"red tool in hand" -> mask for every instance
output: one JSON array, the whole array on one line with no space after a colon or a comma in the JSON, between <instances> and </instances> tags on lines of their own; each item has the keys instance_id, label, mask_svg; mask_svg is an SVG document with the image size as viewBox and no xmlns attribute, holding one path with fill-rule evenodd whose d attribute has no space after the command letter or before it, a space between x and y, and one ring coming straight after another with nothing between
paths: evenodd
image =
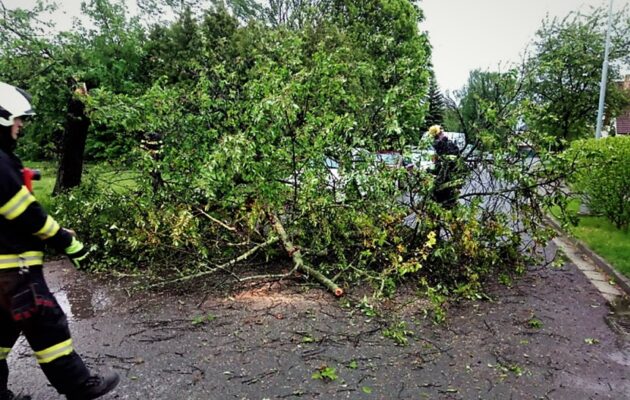
<instances>
[{"instance_id":1,"label":"red tool in hand","mask_svg":"<svg viewBox=\"0 0 630 400\"><path fill-rule=\"evenodd\" d=\"M27 188L31 193L33 192L32 185L32 181L41 179L41 174L40 170L36 169L24 168L22 170L24 183Z\"/></svg>"}]
</instances>

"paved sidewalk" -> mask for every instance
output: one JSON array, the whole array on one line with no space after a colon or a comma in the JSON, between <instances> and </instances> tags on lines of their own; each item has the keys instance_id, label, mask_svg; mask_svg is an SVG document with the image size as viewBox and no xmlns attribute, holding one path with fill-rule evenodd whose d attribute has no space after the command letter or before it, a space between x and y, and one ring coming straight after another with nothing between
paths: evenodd
<instances>
[{"instance_id":1,"label":"paved sidewalk","mask_svg":"<svg viewBox=\"0 0 630 400\"><path fill-rule=\"evenodd\" d=\"M592 250L583 242L565 233L560 224L556 219L551 216L547 216L546 221L557 232L559 236L553 240L554 244L562 249L565 253L585 274L604 296L612 303L622 297L626 297L630 296L630 279L618 271L602 257Z\"/></svg>"},{"instance_id":2,"label":"paved sidewalk","mask_svg":"<svg viewBox=\"0 0 630 400\"><path fill-rule=\"evenodd\" d=\"M580 251L572 242L565 237L558 237L554 239L554 244L560 248L571 261L588 279L609 303L613 304L622 300L626 293L622 288L615 284L616 280L600 268L591 257L591 255ZM614 267L609 266L610 270Z\"/></svg>"}]
</instances>

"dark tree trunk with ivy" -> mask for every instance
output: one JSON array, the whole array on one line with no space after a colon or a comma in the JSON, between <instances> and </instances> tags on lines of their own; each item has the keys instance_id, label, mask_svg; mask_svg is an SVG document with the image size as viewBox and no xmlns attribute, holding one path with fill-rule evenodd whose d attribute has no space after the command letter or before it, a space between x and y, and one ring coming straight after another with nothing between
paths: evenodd
<instances>
[{"instance_id":1,"label":"dark tree trunk with ivy","mask_svg":"<svg viewBox=\"0 0 630 400\"><path fill-rule=\"evenodd\" d=\"M60 156L56 182L53 194L58 194L66 190L80 185L81 181L83 167L84 153L90 120L85 113L85 105L82 100L74 95L68 102L67 111L62 141L60 151Z\"/></svg>"}]
</instances>

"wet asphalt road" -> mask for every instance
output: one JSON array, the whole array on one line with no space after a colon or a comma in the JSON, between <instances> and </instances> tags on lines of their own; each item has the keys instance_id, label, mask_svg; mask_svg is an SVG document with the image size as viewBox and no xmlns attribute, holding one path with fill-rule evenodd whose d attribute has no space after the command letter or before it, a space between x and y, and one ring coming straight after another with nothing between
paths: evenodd
<instances>
[{"instance_id":1,"label":"wet asphalt road","mask_svg":"<svg viewBox=\"0 0 630 400\"><path fill-rule=\"evenodd\" d=\"M69 315L76 348L92 368L112 367L122 375L118 389L103 399L533 399L630 399L630 342L606 323L611 311L599 293L571 263L560 269L541 268L530 271L510 289L499 285L489 291L493 301L469 302L450 307L447 324L436 326L425 315L426 302L409 297L385 304L380 317L370 317L354 306L346 307L327 293L316 289L306 290L294 284L262 284L222 298L201 293L178 296L156 293L131 296L115 285L100 283L64 263L55 261L46 266L50 286ZM10 356L10 388L39 400L63 398L51 390L22 338ZM383 335L383 329L395 325L404 320L409 345L401 346ZM314 379L312 375L322 369L334 370L332 382Z\"/></svg>"}]
</instances>

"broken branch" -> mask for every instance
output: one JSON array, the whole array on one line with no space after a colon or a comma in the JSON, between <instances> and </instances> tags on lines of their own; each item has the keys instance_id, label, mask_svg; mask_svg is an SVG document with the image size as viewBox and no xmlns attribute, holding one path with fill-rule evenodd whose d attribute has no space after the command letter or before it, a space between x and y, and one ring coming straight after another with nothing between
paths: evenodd
<instances>
[{"instance_id":1,"label":"broken branch","mask_svg":"<svg viewBox=\"0 0 630 400\"><path fill-rule=\"evenodd\" d=\"M301 249L293 244L289 238L282 224L279 220L276 215L268 211L267 212L267 217L283 244L284 248L293 261L295 266L294 269L299 269L313 277L333 292L335 296L340 297L343 295L343 290L331 280L315 269L305 264L302 255Z\"/></svg>"},{"instance_id":2,"label":"broken branch","mask_svg":"<svg viewBox=\"0 0 630 400\"><path fill-rule=\"evenodd\" d=\"M157 283L149 286L149 288L165 286L165 285L182 282L201 277L214 273L219 270L225 270L230 267L240 262L245 260L251 256L257 251L262 248L266 247L275 243L280 239L274 236L269 238L266 242L259 244L241 255L227 262L212 269L203 271L195 274L182 277L173 280ZM236 277L239 282L240 278Z\"/></svg>"}]
</instances>

